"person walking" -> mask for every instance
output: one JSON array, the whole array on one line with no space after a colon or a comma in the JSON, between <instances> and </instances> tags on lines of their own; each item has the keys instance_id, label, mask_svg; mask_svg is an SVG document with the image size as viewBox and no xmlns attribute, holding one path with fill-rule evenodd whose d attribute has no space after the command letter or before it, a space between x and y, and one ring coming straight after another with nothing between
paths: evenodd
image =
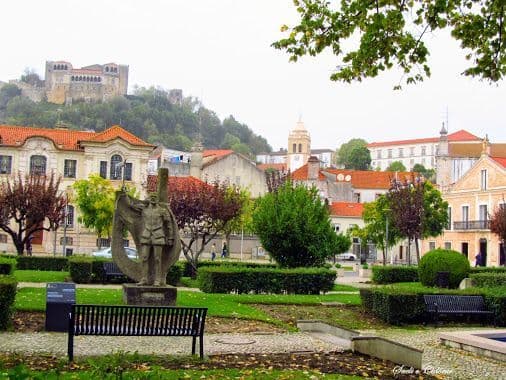
<instances>
[{"instance_id":1,"label":"person walking","mask_svg":"<svg viewBox=\"0 0 506 380\"><path fill-rule=\"evenodd\" d=\"M215 243L213 243L211 249L211 260L214 261L216 257L216 247Z\"/></svg>"},{"instance_id":2,"label":"person walking","mask_svg":"<svg viewBox=\"0 0 506 380\"><path fill-rule=\"evenodd\" d=\"M475 266L477 267L482 266L482 257L481 250L475 257Z\"/></svg>"},{"instance_id":3,"label":"person walking","mask_svg":"<svg viewBox=\"0 0 506 380\"><path fill-rule=\"evenodd\" d=\"M221 255L221 258L226 258L227 254L227 243L225 242L224 241Z\"/></svg>"}]
</instances>

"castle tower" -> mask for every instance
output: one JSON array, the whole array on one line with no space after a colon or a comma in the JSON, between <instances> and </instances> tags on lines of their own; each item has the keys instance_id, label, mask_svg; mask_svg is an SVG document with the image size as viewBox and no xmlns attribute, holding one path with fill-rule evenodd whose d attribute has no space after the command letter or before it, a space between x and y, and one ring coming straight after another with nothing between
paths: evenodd
<instances>
[{"instance_id":1,"label":"castle tower","mask_svg":"<svg viewBox=\"0 0 506 380\"><path fill-rule=\"evenodd\" d=\"M311 139L309 133L306 129L303 122L299 120L296 125L296 126L289 134L288 141L288 145L287 166L288 170L292 172L296 170L302 166L306 164L309 158L311 150Z\"/></svg>"},{"instance_id":2,"label":"castle tower","mask_svg":"<svg viewBox=\"0 0 506 380\"><path fill-rule=\"evenodd\" d=\"M443 124L442 128L440 132L440 137L438 145L436 156L436 184L442 187L445 187L451 184L452 180L451 169L451 162L449 154L448 132Z\"/></svg>"}]
</instances>

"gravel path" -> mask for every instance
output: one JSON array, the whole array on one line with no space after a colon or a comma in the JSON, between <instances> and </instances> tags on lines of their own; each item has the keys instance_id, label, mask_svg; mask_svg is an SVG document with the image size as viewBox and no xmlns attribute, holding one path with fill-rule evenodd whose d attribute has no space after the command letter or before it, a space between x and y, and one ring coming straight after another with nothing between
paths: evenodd
<instances>
[{"instance_id":1,"label":"gravel path","mask_svg":"<svg viewBox=\"0 0 506 380\"><path fill-rule=\"evenodd\" d=\"M439 329L421 330L402 330L398 329L367 331L367 332L420 349L424 349L423 358L423 368L427 370L434 369L434 375L441 374L447 374L447 379L476 379L483 380L487 379L502 380L506 379L506 363L504 363L465 351L451 348L441 345L439 341L438 334L445 331L457 331L463 329L447 328L437 328Z\"/></svg>"},{"instance_id":2,"label":"gravel path","mask_svg":"<svg viewBox=\"0 0 506 380\"><path fill-rule=\"evenodd\" d=\"M315 352L337 350L335 345L303 333L287 333L283 334L206 334L204 340L204 351L206 355L237 353L275 353L298 352ZM102 355L120 351L125 352L138 352L142 354L171 355L191 355L191 338L185 337L119 337L97 336L76 336L74 344L74 351L76 356L96 355ZM67 333L47 333L0 333L0 352L34 353L50 353L65 356L67 352Z\"/></svg>"}]
</instances>

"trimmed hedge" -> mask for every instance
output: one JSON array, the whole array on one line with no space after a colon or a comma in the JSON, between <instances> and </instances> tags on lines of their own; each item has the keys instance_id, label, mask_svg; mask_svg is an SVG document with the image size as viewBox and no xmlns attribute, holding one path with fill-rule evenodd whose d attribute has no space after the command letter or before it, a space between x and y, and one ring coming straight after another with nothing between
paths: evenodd
<instances>
[{"instance_id":1,"label":"trimmed hedge","mask_svg":"<svg viewBox=\"0 0 506 380\"><path fill-rule=\"evenodd\" d=\"M426 286L436 286L436 278L438 272L449 272L449 284L450 288L457 288L462 280L468 276L470 269L470 265L468 259L460 253L456 251L441 249L436 249L430 251L421 258L419 265L419 277L422 284Z\"/></svg>"},{"instance_id":2,"label":"trimmed hedge","mask_svg":"<svg viewBox=\"0 0 506 380\"><path fill-rule=\"evenodd\" d=\"M470 274L481 273L506 273L506 267L471 267L470 270Z\"/></svg>"},{"instance_id":3,"label":"trimmed hedge","mask_svg":"<svg viewBox=\"0 0 506 380\"><path fill-rule=\"evenodd\" d=\"M102 258L85 256L75 256L69 259L69 270L72 280L77 283L115 283L134 282L126 276L113 279L107 280L103 266L103 262L111 262L111 260ZM182 264L177 263L170 268L167 277L167 283L174 286L178 284L182 274Z\"/></svg>"},{"instance_id":4,"label":"trimmed hedge","mask_svg":"<svg viewBox=\"0 0 506 380\"><path fill-rule=\"evenodd\" d=\"M244 262L240 262L227 260L225 261L219 261L203 260L198 262L197 267L199 269L202 267L212 267L231 266L245 268L275 268L279 267L275 264L269 263L262 264L264 263ZM183 277L191 277L191 265L186 259L184 262L184 266Z\"/></svg>"},{"instance_id":5,"label":"trimmed hedge","mask_svg":"<svg viewBox=\"0 0 506 380\"><path fill-rule=\"evenodd\" d=\"M387 323L395 325L423 323L425 320L425 306L423 295L428 294L449 294L472 295L482 295L489 310L494 311L496 319L496 323L501 326L506 326L506 287L501 287L490 289L469 289L463 290L428 288L412 289L408 290L396 288L395 286L377 287L360 289L360 294L363 306L366 310Z\"/></svg>"},{"instance_id":6,"label":"trimmed hedge","mask_svg":"<svg viewBox=\"0 0 506 380\"><path fill-rule=\"evenodd\" d=\"M17 283L14 277L4 275L0 275L0 330L6 330L10 326L13 309L17 288Z\"/></svg>"},{"instance_id":7,"label":"trimmed hedge","mask_svg":"<svg viewBox=\"0 0 506 380\"><path fill-rule=\"evenodd\" d=\"M387 284L401 282L419 282L418 267L414 266L385 266L373 265L372 268L373 277L372 275L372 281L378 284Z\"/></svg>"},{"instance_id":8,"label":"trimmed hedge","mask_svg":"<svg viewBox=\"0 0 506 380\"><path fill-rule=\"evenodd\" d=\"M16 268L16 262L15 258L10 258L0 257L0 275L12 275L13 273Z\"/></svg>"},{"instance_id":9,"label":"trimmed hedge","mask_svg":"<svg viewBox=\"0 0 506 380\"><path fill-rule=\"evenodd\" d=\"M69 269L68 264L68 258L60 256L16 256L17 264L17 269L22 270L30 270L53 271L66 271Z\"/></svg>"},{"instance_id":10,"label":"trimmed hedge","mask_svg":"<svg viewBox=\"0 0 506 380\"><path fill-rule=\"evenodd\" d=\"M199 270L198 277L199 286L202 291L208 293L249 293L298 294L320 294L320 292L326 292L332 289L337 272L324 268L307 268L285 269L236 267L230 266L223 266L221 267L204 267Z\"/></svg>"},{"instance_id":11,"label":"trimmed hedge","mask_svg":"<svg viewBox=\"0 0 506 380\"><path fill-rule=\"evenodd\" d=\"M506 286L506 272L503 273L499 272L484 272L480 273L475 273L470 275L470 277L473 281L473 285L477 287L487 287L489 288L501 286Z\"/></svg>"}]
</instances>

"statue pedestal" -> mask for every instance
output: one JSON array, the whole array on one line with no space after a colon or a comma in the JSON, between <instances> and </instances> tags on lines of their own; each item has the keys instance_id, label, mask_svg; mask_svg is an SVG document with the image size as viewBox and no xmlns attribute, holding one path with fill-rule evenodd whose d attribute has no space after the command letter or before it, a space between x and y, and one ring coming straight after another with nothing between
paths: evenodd
<instances>
[{"instance_id":1,"label":"statue pedestal","mask_svg":"<svg viewBox=\"0 0 506 380\"><path fill-rule=\"evenodd\" d=\"M123 301L128 305L160 306L175 306L177 295L177 288L170 286L155 286L132 284L123 284Z\"/></svg>"}]
</instances>

